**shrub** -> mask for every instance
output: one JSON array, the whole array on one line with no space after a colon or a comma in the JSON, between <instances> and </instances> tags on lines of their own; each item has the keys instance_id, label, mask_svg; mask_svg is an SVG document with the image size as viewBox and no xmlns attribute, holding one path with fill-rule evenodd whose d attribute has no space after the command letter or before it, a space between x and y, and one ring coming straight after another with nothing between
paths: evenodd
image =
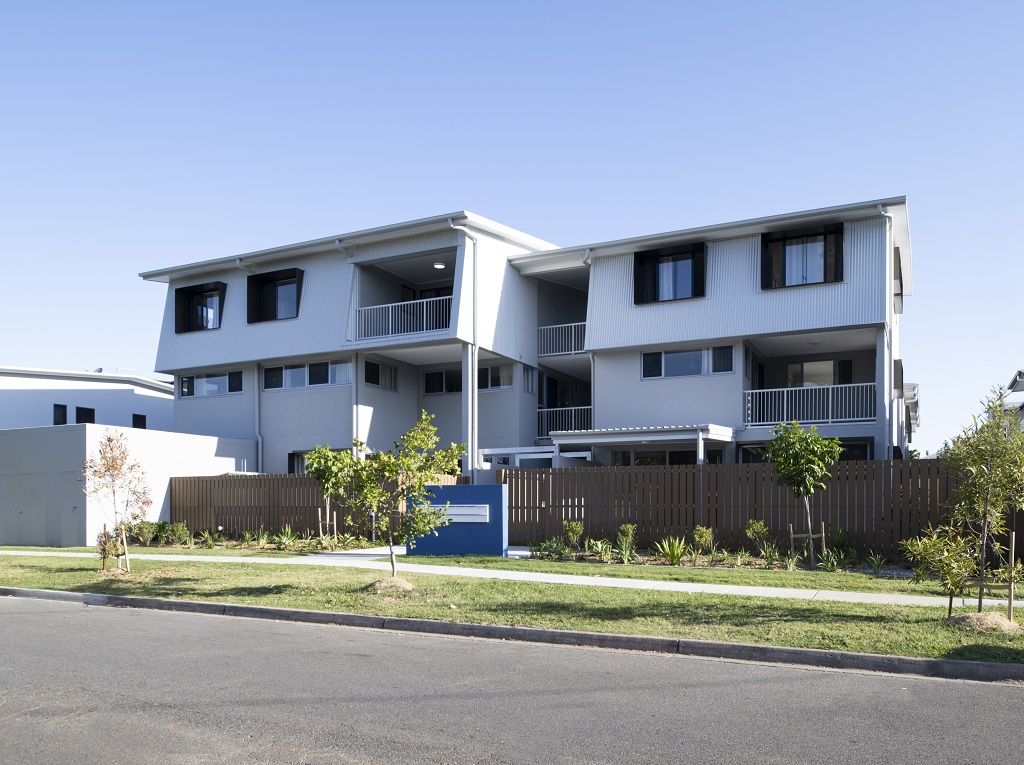
<instances>
[{"instance_id":1,"label":"shrub","mask_svg":"<svg viewBox=\"0 0 1024 765\"><path fill-rule=\"evenodd\" d=\"M118 557L122 552L120 536L115 531L108 531L105 535L102 531L97 534L97 550L101 558L107 559L108 558Z\"/></svg>"},{"instance_id":2,"label":"shrub","mask_svg":"<svg viewBox=\"0 0 1024 765\"><path fill-rule=\"evenodd\" d=\"M563 521L563 528L564 534L569 543L579 552L581 548L580 543L584 531L583 521Z\"/></svg>"},{"instance_id":3,"label":"shrub","mask_svg":"<svg viewBox=\"0 0 1024 765\"><path fill-rule=\"evenodd\" d=\"M215 534L209 530L204 530L201 532L202 546L208 549L211 549L215 547L216 539Z\"/></svg>"},{"instance_id":4,"label":"shrub","mask_svg":"<svg viewBox=\"0 0 1024 765\"><path fill-rule=\"evenodd\" d=\"M881 575L882 570L888 561L884 555L871 551L868 557L868 561L871 566L873 575L877 577Z\"/></svg>"},{"instance_id":5,"label":"shrub","mask_svg":"<svg viewBox=\"0 0 1024 765\"><path fill-rule=\"evenodd\" d=\"M623 564L628 564L634 559L636 552L636 544L635 537L637 528L635 524L623 524L619 527L617 535L616 546L613 551L614 557Z\"/></svg>"},{"instance_id":6,"label":"shrub","mask_svg":"<svg viewBox=\"0 0 1024 765\"><path fill-rule=\"evenodd\" d=\"M165 545L170 543L170 524L166 521L159 521L154 524L154 540L157 545Z\"/></svg>"},{"instance_id":7,"label":"shrub","mask_svg":"<svg viewBox=\"0 0 1024 765\"><path fill-rule=\"evenodd\" d=\"M670 536L661 540L654 545L655 552L665 561L667 565L676 566L681 564L686 556L687 552L687 547L684 541L678 537Z\"/></svg>"},{"instance_id":8,"label":"shrub","mask_svg":"<svg viewBox=\"0 0 1024 765\"><path fill-rule=\"evenodd\" d=\"M692 535L693 539L693 544L696 554L700 554L711 549L714 543L714 538L712 528L702 526L698 526L693 529Z\"/></svg>"},{"instance_id":9,"label":"shrub","mask_svg":"<svg viewBox=\"0 0 1024 765\"><path fill-rule=\"evenodd\" d=\"M775 542L764 539L758 545L760 555L763 559L765 568L771 568L780 558L780 552Z\"/></svg>"},{"instance_id":10,"label":"shrub","mask_svg":"<svg viewBox=\"0 0 1024 765\"><path fill-rule=\"evenodd\" d=\"M542 560L555 560L563 558L569 553L569 549L564 540L560 537L555 537L535 545L530 545L531 558Z\"/></svg>"},{"instance_id":11,"label":"shrub","mask_svg":"<svg viewBox=\"0 0 1024 765\"><path fill-rule=\"evenodd\" d=\"M816 566L826 572L834 572L841 568L842 562L841 555L832 549L828 549L821 553L820 560Z\"/></svg>"},{"instance_id":12,"label":"shrub","mask_svg":"<svg viewBox=\"0 0 1024 765\"><path fill-rule=\"evenodd\" d=\"M796 571L802 559L802 556L796 553L787 553L782 560L787 571Z\"/></svg>"},{"instance_id":13,"label":"shrub","mask_svg":"<svg viewBox=\"0 0 1024 765\"><path fill-rule=\"evenodd\" d=\"M169 525L168 532L168 538L171 544L180 545L188 545L192 538L189 530L185 521L179 521Z\"/></svg>"},{"instance_id":14,"label":"shrub","mask_svg":"<svg viewBox=\"0 0 1024 765\"><path fill-rule=\"evenodd\" d=\"M298 537L292 529L291 524L287 524L275 535L273 535L272 540L279 550L287 550L297 543Z\"/></svg>"},{"instance_id":15,"label":"shrub","mask_svg":"<svg viewBox=\"0 0 1024 765\"><path fill-rule=\"evenodd\" d=\"M756 548L760 550L761 544L768 539L770 533L767 525L764 521L757 519L750 519L745 529L745 534L749 540L753 543Z\"/></svg>"},{"instance_id":16,"label":"shrub","mask_svg":"<svg viewBox=\"0 0 1024 765\"><path fill-rule=\"evenodd\" d=\"M256 536L255 532L250 530L246 530L241 533L240 544L247 547L252 545L255 540Z\"/></svg>"},{"instance_id":17,"label":"shrub","mask_svg":"<svg viewBox=\"0 0 1024 765\"><path fill-rule=\"evenodd\" d=\"M132 536L145 546L149 547L156 534L156 524L150 521L142 520L135 525L132 531Z\"/></svg>"},{"instance_id":18,"label":"shrub","mask_svg":"<svg viewBox=\"0 0 1024 765\"><path fill-rule=\"evenodd\" d=\"M585 546L585 553L594 555L603 562L608 563L612 560L613 548L612 544L607 539L587 539Z\"/></svg>"}]
</instances>

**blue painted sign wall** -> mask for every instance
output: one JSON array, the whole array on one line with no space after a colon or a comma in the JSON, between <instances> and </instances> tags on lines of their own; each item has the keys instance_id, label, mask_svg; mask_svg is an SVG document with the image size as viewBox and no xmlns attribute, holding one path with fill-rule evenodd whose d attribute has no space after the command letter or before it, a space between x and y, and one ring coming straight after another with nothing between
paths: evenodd
<instances>
[{"instance_id":1,"label":"blue painted sign wall","mask_svg":"<svg viewBox=\"0 0 1024 765\"><path fill-rule=\"evenodd\" d=\"M414 547L407 552L411 555L488 555L508 557L508 545L507 485L454 485L431 488L434 496L430 503L434 505L449 504L448 515L450 521L449 525L437 529L437 536L429 535L417 539Z\"/></svg>"}]
</instances>

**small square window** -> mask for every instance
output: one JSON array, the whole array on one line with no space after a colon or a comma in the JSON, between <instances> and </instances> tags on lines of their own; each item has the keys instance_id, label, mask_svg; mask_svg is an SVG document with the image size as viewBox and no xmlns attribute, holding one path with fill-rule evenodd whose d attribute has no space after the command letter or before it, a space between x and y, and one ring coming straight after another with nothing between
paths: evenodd
<instances>
[{"instance_id":1,"label":"small square window","mask_svg":"<svg viewBox=\"0 0 1024 765\"><path fill-rule=\"evenodd\" d=\"M306 387L306 368L305 364L299 364L295 365L288 365L284 367L284 387L290 389Z\"/></svg>"},{"instance_id":2,"label":"small square window","mask_svg":"<svg viewBox=\"0 0 1024 765\"><path fill-rule=\"evenodd\" d=\"M228 372L228 392L231 393L241 392L243 389L243 378L241 370L237 371Z\"/></svg>"},{"instance_id":3,"label":"small square window","mask_svg":"<svg viewBox=\"0 0 1024 765\"><path fill-rule=\"evenodd\" d=\"M364 364L364 381L366 385L392 390L397 390L397 369L392 366L368 360Z\"/></svg>"},{"instance_id":4,"label":"small square window","mask_svg":"<svg viewBox=\"0 0 1024 765\"><path fill-rule=\"evenodd\" d=\"M136 429L146 429L147 425L147 418L145 414L132 414L132 427Z\"/></svg>"},{"instance_id":5,"label":"small square window","mask_svg":"<svg viewBox=\"0 0 1024 765\"><path fill-rule=\"evenodd\" d=\"M634 257L634 303L640 304L700 297L705 295L705 275L706 245L701 243L664 248L636 253Z\"/></svg>"},{"instance_id":6,"label":"small square window","mask_svg":"<svg viewBox=\"0 0 1024 765\"><path fill-rule=\"evenodd\" d=\"M295 318L299 315L303 275L303 269L292 268L249 276L247 286L248 294L247 319L249 324Z\"/></svg>"},{"instance_id":7,"label":"small square window","mask_svg":"<svg viewBox=\"0 0 1024 765\"><path fill-rule=\"evenodd\" d=\"M433 371L424 373L424 395L440 394L444 393L444 371Z\"/></svg>"},{"instance_id":8,"label":"small square window","mask_svg":"<svg viewBox=\"0 0 1024 765\"><path fill-rule=\"evenodd\" d=\"M66 425L68 413L67 405L63 404L53 404L53 425Z\"/></svg>"},{"instance_id":9,"label":"small square window","mask_svg":"<svg viewBox=\"0 0 1024 765\"><path fill-rule=\"evenodd\" d=\"M227 285L223 282L213 282L175 289L175 333L184 333L216 329L220 327L223 314Z\"/></svg>"},{"instance_id":10,"label":"small square window","mask_svg":"<svg viewBox=\"0 0 1024 765\"><path fill-rule=\"evenodd\" d=\"M76 424L95 424L95 408L76 407Z\"/></svg>"},{"instance_id":11,"label":"small square window","mask_svg":"<svg viewBox=\"0 0 1024 765\"><path fill-rule=\"evenodd\" d=\"M733 346L720 346L712 348L712 373L724 373L733 371Z\"/></svg>"},{"instance_id":12,"label":"small square window","mask_svg":"<svg viewBox=\"0 0 1024 765\"><path fill-rule=\"evenodd\" d=\"M270 390L273 389L279 389L283 387L283 367L269 367L264 369L264 389Z\"/></svg>"},{"instance_id":13,"label":"small square window","mask_svg":"<svg viewBox=\"0 0 1024 765\"><path fill-rule=\"evenodd\" d=\"M182 376L179 380L179 397L192 397L195 393L195 376Z\"/></svg>"},{"instance_id":14,"label":"small square window","mask_svg":"<svg viewBox=\"0 0 1024 765\"><path fill-rule=\"evenodd\" d=\"M315 363L310 363L308 367L308 384L311 386L326 385L330 383L330 366L329 362L317 362Z\"/></svg>"}]
</instances>

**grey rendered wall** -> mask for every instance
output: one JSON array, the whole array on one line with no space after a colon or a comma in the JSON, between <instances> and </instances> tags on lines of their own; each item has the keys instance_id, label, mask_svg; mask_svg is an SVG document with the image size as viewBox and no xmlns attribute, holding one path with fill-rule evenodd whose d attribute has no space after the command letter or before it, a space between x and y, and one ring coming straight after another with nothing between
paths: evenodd
<instances>
[{"instance_id":1,"label":"grey rendered wall","mask_svg":"<svg viewBox=\"0 0 1024 765\"><path fill-rule=\"evenodd\" d=\"M131 427L133 414L146 415L148 429L169 430L173 427L173 400L170 396L124 384L92 384L85 382L54 380L29 380L13 377L0 380L0 428L46 427L53 424L53 406L58 403L67 406L68 421L74 424L76 407L93 408L97 423Z\"/></svg>"},{"instance_id":2,"label":"grey rendered wall","mask_svg":"<svg viewBox=\"0 0 1024 765\"><path fill-rule=\"evenodd\" d=\"M608 351L595 354L594 425L595 429L702 424L714 424L737 428L742 425L743 404L742 400L743 380L741 369L741 344L734 346L735 371L731 373L690 377L646 380L642 378L641 351Z\"/></svg>"},{"instance_id":3,"label":"grey rendered wall","mask_svg":"<svg viewBox=\"0 0 1024 765\"><path fill-rule=\"evenodd\" d=\"M335 449L347 448L352 443L352 384L310 388L263 391L261 395L261 432L264 446L262 471L268 473L282 473L288 470L288 454L297 451L307 451L318 445L328 445Z\"/></svg>"},{"instance_id":4,"label":"grey rendered wall","mask_svg":"<svg viewBox=\"0 0 1024 765\"><path fill-rule=\"evenodd\" d=\"M243 372L243 392L217 396L177 398L174 403L174 428L176 432L232 438L255 439L255 399L258 382L254 365L221 365L212 368L208 371L228 371L241 368Z\"/></svg>"},{"instance_id":5,"label":"grey rendered wall","mask_svg":"<svg viewBox=\"0 0 1024 765\"><path fill-rule=\"evenodd\" d=\"M416 368L409 365L369 354L361 355L355 380L360 387L356 393L359 404L359 437L373 450L390 448L394 442L411 427L419 416L418 401L419 380ZM392 391L364 384L364 367L367 359L396 366L398 370L398 391Z\"/></svg>"}]
</instances>

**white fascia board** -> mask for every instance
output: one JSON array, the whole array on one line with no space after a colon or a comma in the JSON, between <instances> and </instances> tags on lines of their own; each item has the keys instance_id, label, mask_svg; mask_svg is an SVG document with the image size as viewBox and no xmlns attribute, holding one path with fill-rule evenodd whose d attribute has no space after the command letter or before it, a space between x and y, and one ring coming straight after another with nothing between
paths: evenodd
<instances>
[{"instance_id":1,"label":"white fascia board","mask_svg":"<svg viewBox=\"0 0 1024 765\"><path fill-rule=\"evenodd\" d=\"M906 228L906 196L899 196L844 205L732 222L560 249L555 251L511 256L509 261L522 273L541 273L545 271L564 270L568 263L582 264L589 250L592 258L611 256L651 249L667 245L698 241L727 239L764 233L791 227L818 225L879 216L878 206L885 208L902 206L904 224ZM895 224L899 210L891 210ZM905 238L909 262L909 234Z\"/></svg>"},{"instance_id":2,"label":"white fascia board","mask_svg":"<svg viewBox=\"0 0 1024 765\"><path fill-rule=\"evenodd\" d=\"M470 228L533 251L556 249L555 245L465 210L442 215L410 221L292 244L258 251L143 272L138 275L144 280L167 283L172 279L196 276L236 268L239 262L245 265L254 265L267 261L276 261L375 243L385 241L408 238L449 229L450 222Z\"/></svg>"},{"instance_id":3,"label":"white fascia board","mask_svg":"<svg viewBox=\"0 0 1024 765\"><path fill-rule=\"evenodd\" d=\"M642 427L584 431L555 431L548 434L554 444L586 442L592 444L613 444L643 442L664 442L688 440L696 441L698 432L703 431L705 440L729 442L734 441L734 430L729 427L711 424L701 425L645 428Z\"/></svg>"},{"instance_id":4,"label":"white fascia board","mask_svg":"<svg viewBox=\"0 0 1024 765\"><path fill-rule=\"evenodd\" d=\"M898 204L894 204L886 210L892 217L893 246L900 249L900 260L902 276L902 295L907 296L912 295L913 283L912 255L909 228L909 220L907 206L905 202Z\"/></svg>"},{"instance_id":5,"label":"white fascia board","mask_svg":"<svg viewBox=\"0 0 1024 765\"><path fill-rule=\"evenodd\" d=\"M106 383L115 383L126 384L144 388L170 396L174 396L174 387L172 383L138 376L90 372L12 367L0 367L0 376L16 377L40 379L59 379Z\"/></svg>"}]
</instances>

